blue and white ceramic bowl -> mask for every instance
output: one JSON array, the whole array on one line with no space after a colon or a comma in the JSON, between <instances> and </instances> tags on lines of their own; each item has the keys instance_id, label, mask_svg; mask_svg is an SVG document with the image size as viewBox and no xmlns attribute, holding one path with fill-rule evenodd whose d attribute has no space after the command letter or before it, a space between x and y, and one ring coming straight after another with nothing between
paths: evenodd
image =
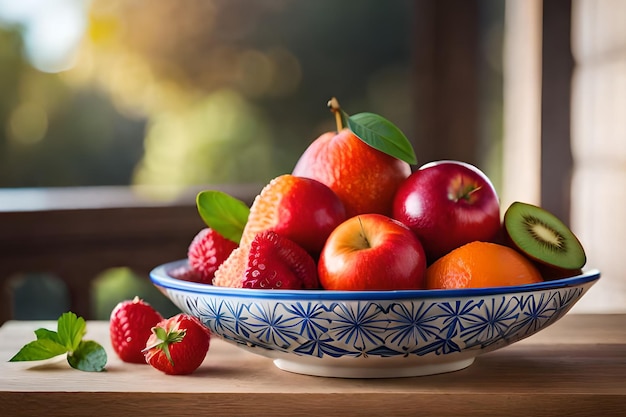
<instances>
[{"instance_id":1,"label":"blue and white ceramic bowl","mask_svg":"<svg viewBox=\"0 0 626 417\"><path fill-rule=\"evenodd\" d=\"M455 371L468 367L478 355L490 352L532 335L561 319L600 277L600 272L594 269L576 277L520 286L455 290L355 291L236 289L193 283L172 278L167 273L187 262L182 260L158 266L151 273L152 282L182 311L197 317L216 335L246 350L271 358L278 368L297 373L320 376L354 378L406 377Z\"/></svg>"}]
</instances>

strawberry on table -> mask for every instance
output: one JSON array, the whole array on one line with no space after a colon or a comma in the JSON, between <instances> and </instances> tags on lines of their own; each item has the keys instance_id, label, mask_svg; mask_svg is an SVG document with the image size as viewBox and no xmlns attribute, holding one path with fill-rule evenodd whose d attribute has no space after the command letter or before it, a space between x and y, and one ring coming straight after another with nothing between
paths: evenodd
<instances>
[{"instance_id":1,"label":"strawberry on table","mask_svg":"<svg viewBox=\"0 0 626 417\"><path fill-rule=\"evenodd\" d=\"M136 297L132 300L126 300L117 304L112 311L109 324L109 330L111 343L114 350L121 360L125 362L145 364L145 359L142 351L151 333L151 328L164 318L150 305L138 297Z\"/></svg>"},{"instance_id":2,"label":"strawberry on table","mask_svg":"<svg viewBox=\"0 0 626 417\"><path fill-rule=\"evenodd\" d=\"M145 361L158 370L171 375L181 375L193 373L202 363L209 349L210 343L210 332L197 318L186 314L180 313L168 319L164 319L153 328L144 349Z\"/></svg>"}]
</instances>

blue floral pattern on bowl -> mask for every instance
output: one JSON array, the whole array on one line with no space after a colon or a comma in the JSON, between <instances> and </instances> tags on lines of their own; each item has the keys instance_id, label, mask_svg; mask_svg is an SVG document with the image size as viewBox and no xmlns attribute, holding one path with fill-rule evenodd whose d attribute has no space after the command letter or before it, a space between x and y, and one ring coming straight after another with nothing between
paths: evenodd
<instances>
[{"instance_id":1,"label":"blue floral pattern on bowl","mask_svg":"<svg viewBox=\"0 0 626 417\"><path fill-rule=\"evenodd\" d=\"M166 272L181 265L184 260L156 267L151 274L152 282L183 311L199 318L214 334L245 349L272 358L278 367L285 370L312 375L348 377L385 377L421 375L458 370L470 365L476 356L505 346L532 335L561 318L599 278L599 271L591 271L577 277L515 287L455 290L421 290L350 292L234 289L180 281L168 276Z\"/></svg>"}]
</instances>

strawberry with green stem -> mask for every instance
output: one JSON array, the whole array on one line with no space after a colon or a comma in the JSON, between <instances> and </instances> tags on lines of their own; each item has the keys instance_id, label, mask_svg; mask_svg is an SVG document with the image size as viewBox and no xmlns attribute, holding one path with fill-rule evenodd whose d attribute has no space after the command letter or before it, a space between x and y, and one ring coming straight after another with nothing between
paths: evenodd
<instances>
[{"instance_id":1,"label":"strawberry with green stem","mask_svg":"<svg viewBox=\"0 0 626 417\"><path fill-rule=\"evenodd\" d=\"M201 365L209 349L211 336L209 330L195 317L181 313L167 319L163 320L153 327L152 332L143 351L147 362L156 369L170 375L183 375L192 373Z\"/></svg>"}]
</instances>

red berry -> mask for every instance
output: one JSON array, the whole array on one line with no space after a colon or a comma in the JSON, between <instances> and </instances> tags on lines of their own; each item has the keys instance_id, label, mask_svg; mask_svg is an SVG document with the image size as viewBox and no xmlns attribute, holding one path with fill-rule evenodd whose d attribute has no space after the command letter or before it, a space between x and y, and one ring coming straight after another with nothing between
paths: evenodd
<instances>
[{"instance_id":1,"label":"red berry","mask_svg":"<svg viewBox=\"0 0 626 417\"><path fill-rule=\"evenodd\" d=\"M188 249L188 260L190 268L197 274L197 277L193 275L187 277L202 283L211 284L216 270L228 257L233 250L238 247L237 243L225 238L211 228L204 228L193 239Z\"/></svg>"},{"instance_id":2,"label":"red berry","mask_svg":"<svg viewBox=\"0 0 626 417\"><path fill-rule=\"evenodd\" d=\"M142 351L151 333L151 328L164 318L150 305L137 297L132 300L128 300L118 303L113 309L110 317L109 330L111 343L114 350L121 360L125 362L146 364L146 362Z\"/></svg>"},{"instance_id":3,"label":"red berry","mask_svg":"<svg viewBox=\"0 0 626 417\"><path fill-rule=\"evenodd\" d=\"M145 360L153 367L167 374L174 375L190 374L200 366L207 354L210 344L210 332L197 318L186 314L180 313L168 319L163 320L154 327L144 350Z\"/></svg>"},{"instance_id":4,"label":"red berry","mask_svg":"<svg viewBox=\"0 0 626 417\"><path fill-rule=\"evenodd\" d=\"M244 277L243 287L248 288L279 289L310 289L319 287L316 263L307 251L293 241L272 231L264 231L256 235L252 241L248 258L248 263Z\"/></svg>"}]
</instances>

